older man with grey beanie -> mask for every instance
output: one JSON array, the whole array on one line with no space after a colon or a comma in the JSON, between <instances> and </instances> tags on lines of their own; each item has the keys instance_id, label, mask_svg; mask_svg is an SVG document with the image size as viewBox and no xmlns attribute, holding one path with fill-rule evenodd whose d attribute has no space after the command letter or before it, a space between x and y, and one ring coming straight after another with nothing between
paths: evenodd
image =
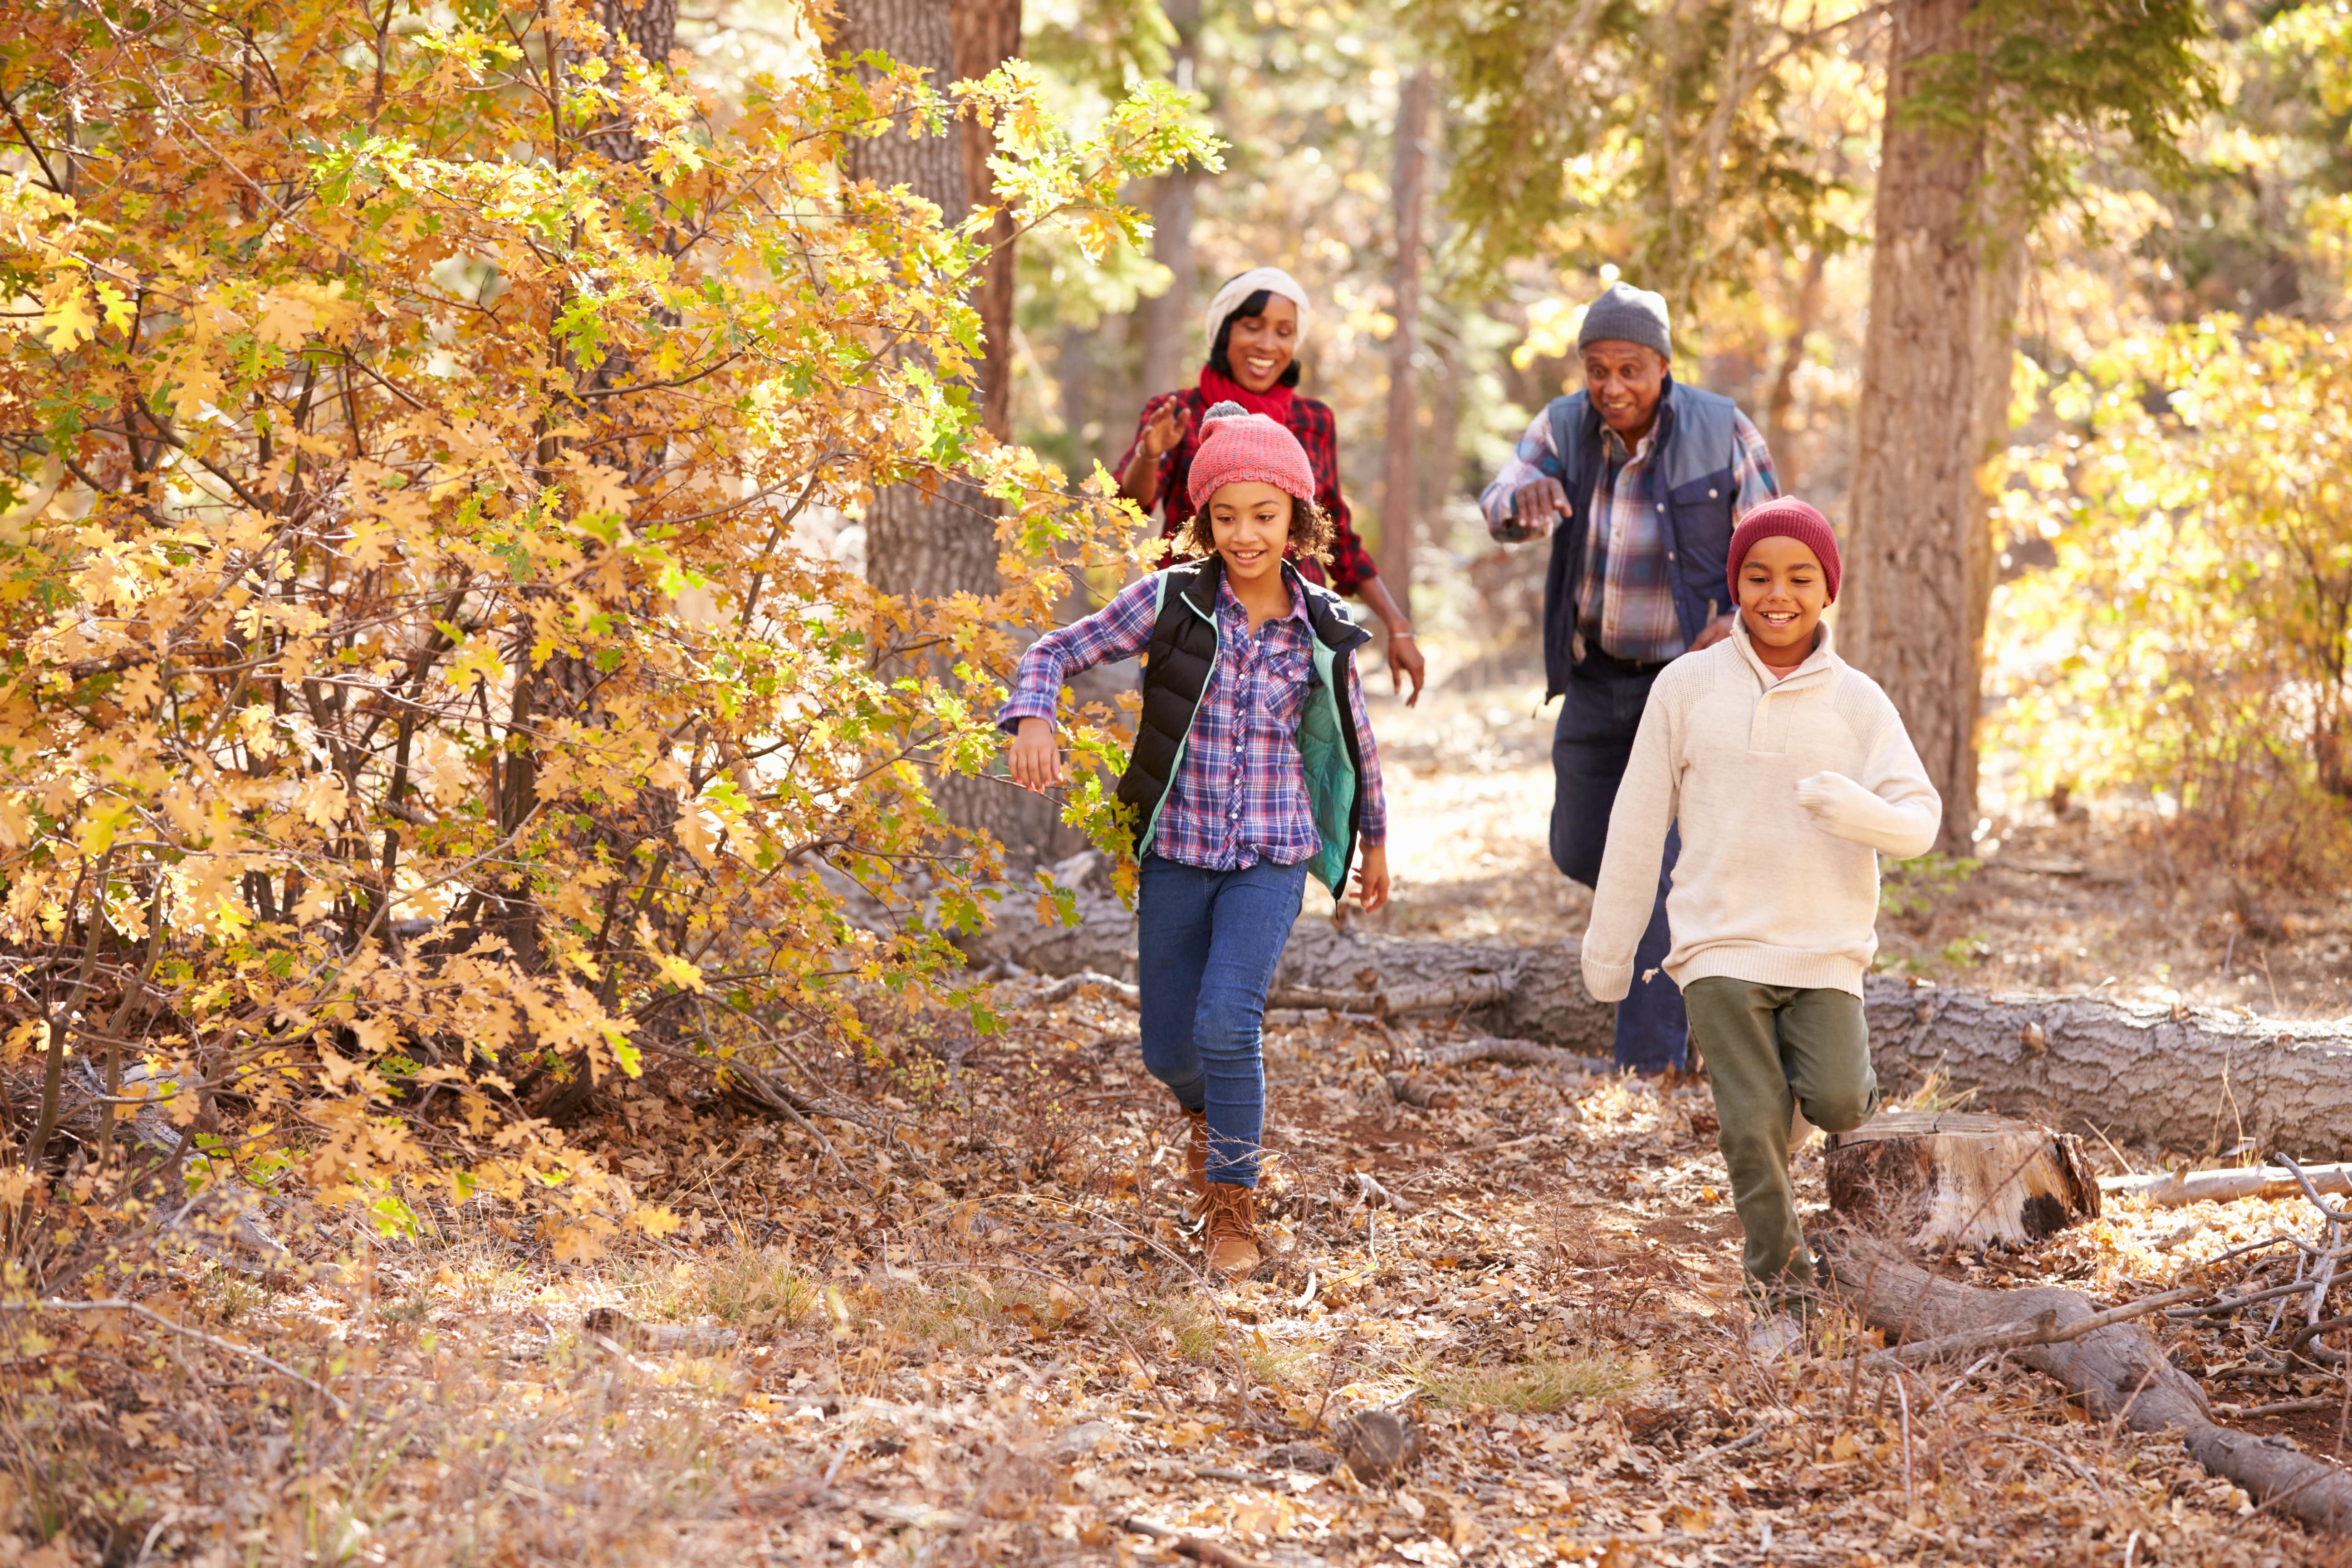
<instances>
[{"instance_id":1,"label":"older man with grey beanie","mask_svg":"<svg viewBox=\"0 0 2352 1568\"><path fill-rule=\"evenodd\" d=\"M1550 853L1563 874L1590 887L1597 882L1612 805L1653 681L1670 660L1727 637L1735 611L1725 584L1729 541L1738 517L1778 494L1769 452L1757 428L1728 399L1675 381L1669 310L1661 295L1615 281L1586 309L1577 339L1584 389L1555 398L1533 421L1480 500L1492 536L1503 542L1550 538L1543 625L1547 696L1563 699L1552 748L1557 789L1550 826ZM1688 1026L1679 990L1660 970L1670 946L1664 902L1680 841L1670 834L1651 922L1636 950L1634 986L1616 1013L1615 1061L1648 1074L1686 1063Z\"/></svg>"}]
</instances>

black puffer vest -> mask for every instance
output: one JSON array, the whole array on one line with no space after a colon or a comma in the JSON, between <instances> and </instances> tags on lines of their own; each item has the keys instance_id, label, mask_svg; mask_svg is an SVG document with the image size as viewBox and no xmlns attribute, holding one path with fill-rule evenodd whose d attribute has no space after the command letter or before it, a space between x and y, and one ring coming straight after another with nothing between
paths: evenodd
<instances>
[{"instance_id":1,"label":"black puffer vest","mask_svg":"<svg viewBox=\"0 0 2352 1568\"><path fill-rule=\"evenodd\" d=\"M1164 571L1158 614L1145 652L1140 717L1134 747L1115 795L1129 810L1139 857L1148 849L1221 647L1215 609L1223 577L1223 563L1214 556ZM1370 640L1337 595L1293 573L1289 583L1303 598L1310 626L1323 652L1311 662L1325 699L1319 705L1312 694L1302 710L1298 734L1303 773L1324 847L1313 865L1314 874L1336 893L1344 889L1360 824L1363 720L1337 673L1337 661Z\"/></svg>"}]
</instances>

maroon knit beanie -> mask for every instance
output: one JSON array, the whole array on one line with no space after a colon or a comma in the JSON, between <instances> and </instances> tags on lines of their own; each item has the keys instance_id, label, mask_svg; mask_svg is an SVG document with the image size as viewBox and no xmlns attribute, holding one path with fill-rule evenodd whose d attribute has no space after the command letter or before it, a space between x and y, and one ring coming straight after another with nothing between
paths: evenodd
<instances>
[{"instance_id":1,"label":"maroon knit beanie","mask_svg":"<svg viewBox=\"0 0 2352 1568\"><path fill-rule=\"evenodd\" d=\"M1809 547L1823 569L1829 602L1835 602L1840 584L1842 566L1837 542L1830 524L1819 510L1800 500L1783 497L1769 501L1748 512L1738 522L1729 545L1727 577L1733 604L1737 605L1739 574L1745 557L1756 542L1768 537L1787 537Z\"/></svg>"},{"instance_id":2,"label":"maroon knit beanie","mask_svg":"<svg viewBox=\"0 0 2352 1568\"><path fill-rule=\"evenodd\" d=\"M1264 415L1249 413L1234 402L1222 402L1209 408L1202 416L1202 438L1191 463L1188 489L1190 503L1196 512L1219 488L1231 483L1255 481L1276 486L1302 501L1312 503L1316 487L1312 468L1302 445L1286 426Z\"/></svg>"}]
</instances>

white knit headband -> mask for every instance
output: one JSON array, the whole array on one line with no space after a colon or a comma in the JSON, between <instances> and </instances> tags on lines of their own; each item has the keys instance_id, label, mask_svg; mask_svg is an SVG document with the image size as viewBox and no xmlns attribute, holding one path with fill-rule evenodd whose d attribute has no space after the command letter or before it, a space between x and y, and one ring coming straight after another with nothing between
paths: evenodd
<instances>
[{"instance_id":1,"label":"white knit headband","mask_svg":"<svg viewBox=\"0 0 2352 1568\"><path fill-rule=\"evenodd\" d=\"M1220 330L1250 295L1262 290L1290 300L1297 309L1297 339L1303 343L1310 327L1311 309L1306 290L1286 271L1276 267L1259 267L1243 273L1223 285L1212 299L1205 314L1206 347L1213 353Z\"/></svg>"}]
</instances>

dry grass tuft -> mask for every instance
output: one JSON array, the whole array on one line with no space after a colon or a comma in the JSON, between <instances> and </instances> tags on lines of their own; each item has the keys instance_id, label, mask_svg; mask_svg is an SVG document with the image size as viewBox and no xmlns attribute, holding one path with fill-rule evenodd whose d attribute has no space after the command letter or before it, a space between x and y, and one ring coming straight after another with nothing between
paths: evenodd
<instances>
[{"instance_id":1,"label":"dry grass tuft","mask_svg":"<svg viewBox=\"0 0 2352 1568\"><path fill-rule=\"evenodd\" d=\"M1642 1378L1633 1363L1622 1356L1601 1354L1542 1357L1514 1364L1458 1368L1432 1366L1422 1376L1431 1399L1441 1407L1463 1410L1481 1408L1509 1412L1515 1415L1555 1414L1584 1400L1626 1393L1636 1386Z\"/></svg>"}]
</instances>

